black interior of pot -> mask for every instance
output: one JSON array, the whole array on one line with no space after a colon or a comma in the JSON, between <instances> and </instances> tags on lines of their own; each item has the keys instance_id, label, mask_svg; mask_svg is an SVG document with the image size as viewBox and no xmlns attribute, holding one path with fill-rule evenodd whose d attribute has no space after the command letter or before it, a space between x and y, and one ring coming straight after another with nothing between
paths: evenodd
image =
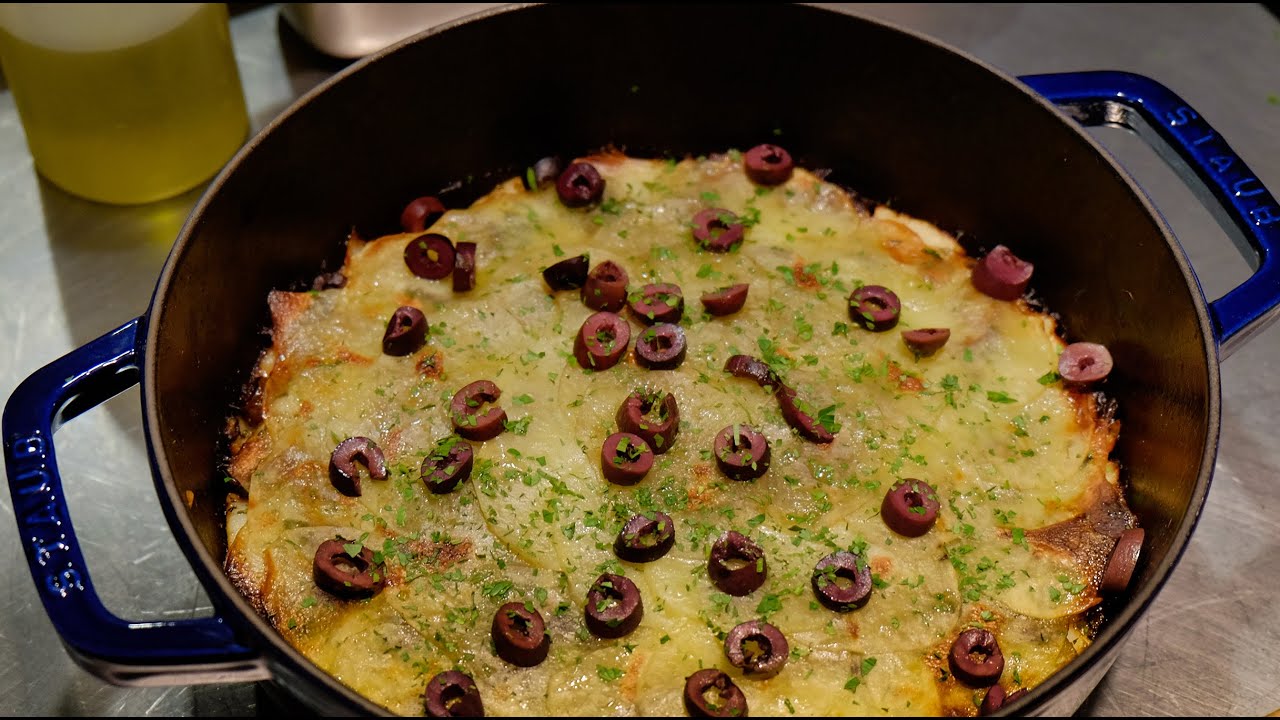
<instances>
[{"instance_id":1,"label":"black interior of pot","mask_svg":"<svg viewBox=\"0 0 1280 720\"><path fill-rule=\"evenodd\" d=\"M194 540L191 551L214 597L250 613L221 576L220 432L250 367L264 344L269 289L305 287L320 270L337 267L349 229L368 236L395 229L404 203L429 192L459 207L546 154L571 156L612 145L641 156L700 154L770 141L786 146L805 167L831 169L829 179L956 233L974 254L1001 242L1035 263L1034 294L1060 316L1067 337L1105 343L1118 368L1108 383L1123 423L1118 458L1149 542L1132 599L1111 611L1123 620L1144 604L1176 559L1200 509L1216 442L1217 372L1198 292L1156 220L1130 186L1083 135L1004 78L924 39L857 18L801 6L550 6L501 13L434 34L360 66L276 121L232 165L197 208L163 275L151 313L153 329L144 372L149 434L172 520ZM189 512L177 501L189 489L197 499Z\"/></svg>"}]
</instances>

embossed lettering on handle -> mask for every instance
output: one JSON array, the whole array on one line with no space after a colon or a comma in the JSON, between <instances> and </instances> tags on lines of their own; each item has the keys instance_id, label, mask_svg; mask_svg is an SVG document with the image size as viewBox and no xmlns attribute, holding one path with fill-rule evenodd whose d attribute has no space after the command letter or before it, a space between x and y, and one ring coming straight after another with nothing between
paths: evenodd
<instances>
[{"instance_id":1,"label":"embossed lettering on handle","mask_svg":"<svg viewBox=\"0 0 1280 720\"><path fill-rule=\"evenodd\" d=\"M1216 182L1233 198L1255 200L1242 206L1256 226L1266 226L1280 221L1280 207L1259 180L1218 134L1192 108L1182 105L1165 114L1166 123L1171 130L1185 134L1191 147L1205 153L1205 160L1212 171Z\"/></svg>"},{"instance_id":2,"label":"embossed lettering on handle","mask_svg":"<svg viewBox=\"0 0 1280 720\"><path fill-rule=\"evenodd\" d=\"M90 671L116 684L153 685L262 680L270 677L260 653L241 644L221 617L162 622L132 622L120 619L105 608L95 592L73 528L57 466L53 435L61 424L139 382L140 341L146 336L140 319L135 319L38 370L19 385L5 405L2 426L7 473L20 537L35 585L48 615L74 659Z\"/></svg>"},{"instance_id":3,"label":"embossed lettering on handle","mask_svg":"<svg viewBox=\"0 0 1280 720\"><path fill-rule=\"evenodd\" d=\"M1229 236L1243 248L1255 267L1253 276L1208 305L1221 357L1227 357L1247 339L1271 324L1280 314L1280 205L1248 166L1200 114L1170 90L1149 78L1129 73L1104 71L1025 76L1019 79L1047 99L1070 110L1072 117L1086 125L1118 125L1135 131L1166 159L1203 201Z\"/></svg>"},{"instance_id":4,"label":"embossed lettering on handle","mask_svg":"<svg viewBox=\"0 0 1280 720\"><path fill-rule=\"evenodd\" d=\"M9 464L13 466L11 485L15 516L22 518L27 527L41 532L23 539L28 545L28 554L42 568L47 570L43 582L37 581L37 587L64 598L70 590L84 590L80 572L76 567L65 535L60 530L60 508L56 499L51 496L53 490L46 465L46 443L39 433L15 441L8 458Z\"/></svg>"}]
</instances>

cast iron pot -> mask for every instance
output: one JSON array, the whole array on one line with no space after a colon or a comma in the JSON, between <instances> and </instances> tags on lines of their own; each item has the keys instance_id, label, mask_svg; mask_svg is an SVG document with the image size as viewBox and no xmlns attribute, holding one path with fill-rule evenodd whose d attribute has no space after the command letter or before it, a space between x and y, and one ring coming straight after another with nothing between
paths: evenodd
<instances>
[{"instance_id":1,"label":"cast iron pot","mask_svg":"<svg viewBox=\"0 0 1280 720\"><path fill-rule=\"evenodd\" d=\"M1005 711L1066 715L1075 711L1109 668L1124 637L1161 588L1188 543L1208 491L1219 435L1219 357L1272 319L1280 296L1280 270L1271 251L1280 241L1280 213L1273 198L1207 123L1168 90L1142 77L1115 72L1012 78L927 38L862 18L803 6L544 6L489 12L428 32L355 64L297 102L247 144L205 192L174 245L146 314L35 372L9 398L2 421L6 466L25 553L45 607L68 650L83 666L114 683L155 685L266 680L325 715L382 712L298 655L242 598L223 575L222 428L263 345L268 290L305 287L320 272L338 267L350 228L367 237L394 229L404 203L430 190L459 207L546 154L575 155L614 145L636 155L697 154L776 140L805 167L831 169L830 180L963 235L973 255L1002 242L1035 263L1034 292L1060 317L1067 336L1105 343L1117 362L1107 390L1118 402L1123 430L1115 453L1147 540L1130 593L1106 607L1107 621L1089 649ZM214 618L136 624L113 616L99 601L78 546L57 473L52 434L61 423L140 381L146 437L158 495L172 529L215 605ZM1172 160L1258 261L1255 275L1215 302L1207 303L1174 237L1127 174L1079 126L1106 123L1136 128Z\"/></svg>"}]
</instances>

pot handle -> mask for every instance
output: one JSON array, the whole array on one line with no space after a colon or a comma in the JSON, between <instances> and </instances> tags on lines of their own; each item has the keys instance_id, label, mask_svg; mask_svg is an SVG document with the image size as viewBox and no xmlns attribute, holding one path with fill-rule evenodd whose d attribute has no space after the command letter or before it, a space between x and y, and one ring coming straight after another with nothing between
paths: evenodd
<instances>
[{"instance_id":1,"label":"pot handle","mask_svg":"<svg viewBox=\"0 0 1280 720\"><path fill-rule=\"evenodd\" d=\"M1168 88L1144 76L1115 70L1021 76L1020 80L1042 96L1065 109L1071 117L1085 126L1108 125L1132 130L1154 148L1188 184L1240 248L1246 249L1255 269L1248 279L1208 305L1221 358L1227 357L1245 341L1268 326L1280 313L1280 260L1275 253L1280 246L1280 206L1270 192L1225 141L1198 113Z\"/></svg>"},{"instance_id":2,"label":"pot handle","mask_svg":"<svg viewBox=\"0 0 1280 720\"><path fill-rule=\"evenodd\" d=\"M53 433L65 422L136 384L140 378L139 360L145 343L145 318L136 318L39 369L19 385L5 405L2 421L5 462L14 511L27 561L46 611L72 658L85 669L114 684L160 686L181 684L238 682L268 679L270 675L260 653L239 643L222 617L140 622L122 620L106 609L95 592L70 519L52 441Z\"/></svg>"}]
</instances>

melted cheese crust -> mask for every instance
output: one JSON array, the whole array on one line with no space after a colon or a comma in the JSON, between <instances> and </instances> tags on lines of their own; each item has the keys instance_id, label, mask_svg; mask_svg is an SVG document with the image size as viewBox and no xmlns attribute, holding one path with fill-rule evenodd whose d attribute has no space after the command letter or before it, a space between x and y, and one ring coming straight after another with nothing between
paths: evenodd
<instances>
[{"instance_id":1,"label":"melted cheese crust","mask_svg":"<svg viewBox=\"0 0 1280 720\"><path fill-rule=\"evenodd\" d=\"M1052 382L1062 344L1052 319L1023 303L994 301L971 287L970 260L953 238L930 224L880 207L870 214L839 188L799 169L783 187L759 188L746 179L739 154L730 154L668 162L604 154L589 158L607 181L603 203L577 211L562 206L553 187L532 191L511 179L466 209L450 210L430 229L477 245L477 287L466 294L411 274L401 254L414 233L348 242L345 288L271 295L273 345L258 364L264 421L232 418L229 472L248 494L229 496L227 572L285 638L324 670L394 713L422 715L424 685L436 673L457 667L476 679L487 713L498 715L681 715L684 678L703 666L728 671L757 715L974 715L983 694L953 679L945 661L953 638L967 626L995 631L1007 662L1001 682L1008 690L1035 686L1089 645L1101 568L1119 530L1132 524L1110 455L1119 428L1091 397ZM670 281L684 289L688 357L676 371L645 371L631 356L608 371L586 372L572 359L573 338L590 311L575 291L551 293L539 270L580 252L625 267L632 285ZM638 486L620 488L603 480L598 455L623 398L638 387L674 392L680 406L681 435ZM432 495L418 477L422 458L451 430L447 403L460 387L483 378L498 384L511 426L495 439L477 444L473 477L450 494ZM388 586L369 601L342 601L315 587L311 567L317 545L338 534L383 555ZM841 428L830 445L808 443L788 427L768 392L721 369L738 352L765 358L815 408L831 407ZM637 631L617 641L593 638L582 621L586 590L602 571L626 574L641 590L646 614ZM546 618L553 645L546 663L521 670L494 656L488 628L498 605L525 600ZM848 547L865 549L876 581L870 602L846 615L816 603L809 576L820 557ZM705 571L710 544L730 528L752 537L767 553L769 576L763 587L740 599L716 591ZM747 679L724 657L723 636L735 624L763 617L783 631L793 649L784 671L770 680ZM910 476L933 484L943 504L934 529L917 539L895 535L880 518L880 501L893 482ZM733 423L751 423L771 442L773 466L755 482L733 482L719 473L710 454L715 433ZM660 561L634 565L617 560L611 545L626 518L656 509L675 518L677 545ZM328 457L341 439L371 437L387 454L388 480L364 479L361 497L343 497L327 479ZM872 333L850 322L846 297L860 283L886 285L902 299L901 323L890 332ZM719 255L698 249L689 219L710 205L729 209L751 222L739 251ZM388 317L401 304L419 307L431 323L427 345L412 357L391 357L380 350ZM751 283L745 308L725 318L703 315L699 295L735 283ZM901 329L950 327L951 341L933 357L917 358L903 345Z\"/></svg>"}]
</instances>

